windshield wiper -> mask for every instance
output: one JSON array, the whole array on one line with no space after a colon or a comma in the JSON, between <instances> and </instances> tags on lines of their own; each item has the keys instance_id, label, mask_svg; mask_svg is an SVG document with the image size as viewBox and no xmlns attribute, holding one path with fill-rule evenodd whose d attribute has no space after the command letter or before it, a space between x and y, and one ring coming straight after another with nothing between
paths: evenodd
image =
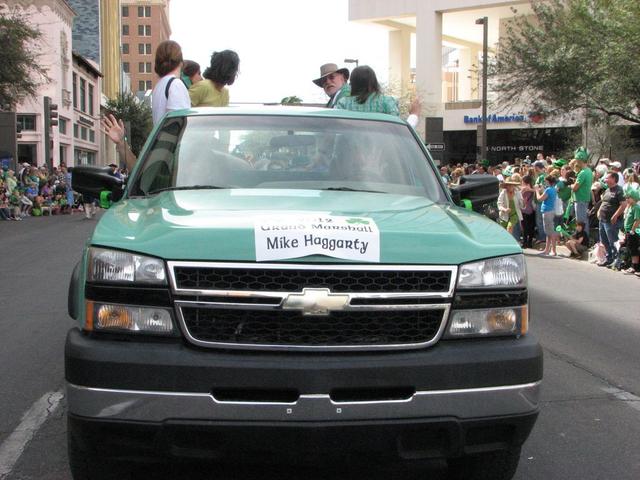
<instances>
[{"instance_id":1,"label":"windshield wiper","mask_svg":"<svg viewBox=\"0 0 640 480\"><path fill-rule=\"evenodd\" d=\"M340 187L330 187L322 189L321 190L334 191L338 191L357 192L380 193L386 193L388 192L374 190L362 189L358 189L342 186Z\"/></svg>"},{"instance_id":2,"label":"windshield wiper","mask_svg":"<svg viewBox=\"0 0 640 480\"><path fill-rule=\"evenodd\" d=\"M150 195L166 191L190 190L195 190L218 189L227 189L231 187L227 187L212 185L193 185L189 186L179 186L167 187L155 190L147 193Z\"/></svg>"}]
</instances>

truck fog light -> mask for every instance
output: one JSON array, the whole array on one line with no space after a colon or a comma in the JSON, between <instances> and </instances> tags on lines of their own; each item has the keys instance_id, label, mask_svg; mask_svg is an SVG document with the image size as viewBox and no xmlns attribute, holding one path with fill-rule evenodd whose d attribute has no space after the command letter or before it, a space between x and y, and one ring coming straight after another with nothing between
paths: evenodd
<instances>
[{"instance_id":1,"label":"truck fog light","mask_svg":"<svg viewBox=\"0 0 640 480\"><path fill-rule=\"evenodd\" d=\"M87 317L84 329L98 331L121 331L136 333L165 334L169 334L173 332L173 323L171 314L169 310L163 308L149 307L142 307L114 304L104 304L89 301L87 304Z\"/></svg>"},{"instance_id":2,"label":"truck fog light","mask_svg":"<svg viewBox=\"0 0 640 480\"><path fill-rule=\"evenodd\" d=\"M479 309L461 310L453 311L450 319L447 337L452 338L474 336L497 336L512 335L517 336L525 334L528 328L528 318L527 305L515 307L490 309Z\"/></svg>"}]
</instances>

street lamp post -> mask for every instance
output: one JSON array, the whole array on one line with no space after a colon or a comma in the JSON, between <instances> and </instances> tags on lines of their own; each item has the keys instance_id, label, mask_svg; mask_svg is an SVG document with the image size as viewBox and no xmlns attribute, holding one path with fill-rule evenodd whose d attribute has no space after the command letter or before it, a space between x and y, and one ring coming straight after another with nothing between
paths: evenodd
<instances>
[{"instance_id":1,"label":"street lamp post","mask_svg":"<svg viewBox=\"0 0 640 480\"><path fill-rule=\"evenodd\" d=\"M483 25L483 59L482 66L483 64L482 85L482 114L480 150L477 160L482 161L487 154L487 104L488 62L488 17L484 17L476 20L476 25Z\"/></svg>"},{"instance_id":2,"label":"street lamp post","mask_svg":"<svg viewBox=\"0 0 640 480\"><path fill-rule=\"evenodd\" d=\"M357 68L359 63L358 59L345 58L344 61L344 63L355 63L355 64Z\"/></svg>"}]
</instances>

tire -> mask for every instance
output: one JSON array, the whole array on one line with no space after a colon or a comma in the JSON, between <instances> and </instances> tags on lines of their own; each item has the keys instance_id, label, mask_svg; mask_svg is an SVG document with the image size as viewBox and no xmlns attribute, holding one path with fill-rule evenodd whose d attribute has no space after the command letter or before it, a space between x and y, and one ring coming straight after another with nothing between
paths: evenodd
<instances>
[{"instance_id":1,"label":"tire","mask_svg":"<svg viewBox=\"0 0 640 480\"><path fill-rule=\"evenodd\" d=\"M98 458L90 452L81 449L72 427L68 421L67 428L67 440L69 465L73 480L131 480L131 474L126 467L126 465Z\"/></svg>"},{"instance_id":2,"label":"tire","mask_svg":"<svg viewBox=\"0 0 640 480\"><path fill-rule=\"evenodd\" d=\"M448 460L449 467L447 479L456 480L511 480L515 474L518 466L521 450L519 447L514 449L477 455L472 455Z\"/></svg>"}]
</instances>

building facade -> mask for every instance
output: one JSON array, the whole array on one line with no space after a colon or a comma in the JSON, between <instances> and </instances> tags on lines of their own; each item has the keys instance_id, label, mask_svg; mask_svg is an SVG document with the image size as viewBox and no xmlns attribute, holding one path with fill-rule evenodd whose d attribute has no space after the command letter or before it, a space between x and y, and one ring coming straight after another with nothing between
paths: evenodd
<instances>
[{"instance_id":1,"label":"building facade","mask_svg":"<svg viewBox=\"0 0 640 480\"><path fill-rule=\"evenodd\" d=\"M60 0L33 0L21 1L0 2L7 7L16 9L26 16L31 24L40 30L42 37L38 45L39 53L38 59L41 66L45 67L50 81L41 85L35 98L26 99L16 108L18 124L22 127L21 137L18 141L18 161L27 162L33 165L58 165L61 158L67 160L73 149L72 127L74 115L72 100L72 26L75 13L66 1ZM56 105L59 117L58 125L51 128L49 132L49 149L45 149L45 121L44 96L51 98L51 103ZM49 159L46 158L48 150Z\"/></svg>"},{"instance_id":2,"label":"building facade","mask_svg":"<svg viewBox=\"0 0 640 480\"><path fill-rule=\"evenodd\" d=\"M414 88L422 100L424 122L420 127L427 143L443 143L446 149L433 155L443 163L475 161L479 152L478 129L482 122L481 111L482 100L481 73L483 42L483 26L475 23L477 19L488 17L489 49L493 50L516 14L527 14L532 11L528 0L399 0L392 2L385 0L349 0L349 20L380 25L389 30L389 79L403 90ZM582 136L582 118L574 116L550 121L522 108L506 111L499 110L491 104L491 93L489 93L488 128L488 150L483 156L494 163L543 152L550 154L560 153L579 144Z\"/></svg>"},{"instance_id":3,"label":"building facade","mask_svg":"<svg viewBox=\"0 0 640 480\"><path fill-rule=\"evenodd\" d=\"M55 166L65 163L69 166L80 164L102 164L100 135L101 74L97 63L73 51L72 30L76 13L67 1L61 0L10 1L3 4L11 8L17 8L25 14L33 26L41 30L42 38L38 46L40 50L39 61L48 71L49 82L42 85L36 97L26 100L17 106L17 122L22 128L21 137L18 141L18 161L40 166L47 164ZM50 103L57 106L58 124L49 128L49 149L46 148L45 115L45 97L50 97Z\"/></svg>"},{"instance_id":4,"label":"building facade","mask_svg":"<svg viewBox=\"0 0 640 480\"><path fill-rule=\"evenodd\" d=\"M100 0L66 0L76 13L76 17L73 26L73 51L90 60L100 65L101 61L100 56L101 51L100 33L101 29Z\"/></svg>"},{"instance_id":5,"label":"building facade","mask_svg":"<svg viewBox=\"0 0 640 480\"><path fill-rule=\"evenodd\" d=\"M73 87L72 95L73 109L74 110L72 131L73 139L73 162L67 164L79 165L84 164L93 165L102 164L100 156L101 137L100 122L101 81L102 75L94 63L78 54L73 53L73 77L72 81Z\"/></svg>"},{"instance_id":6,"label":"building facade","mask_svg":"<svg viewBox=\"0 0 640 480\"><path fill-rule=\"evenodd\" d=\"M169 0L122 0L120 9L121 19L121 33L122 67L123 72L129 74L131 89L134 93L145 92L152 89L158 77L154 74L154 56L156 48L161 42L169 39L171 34L169 19Z\"/></svg>"}]
</instances>

